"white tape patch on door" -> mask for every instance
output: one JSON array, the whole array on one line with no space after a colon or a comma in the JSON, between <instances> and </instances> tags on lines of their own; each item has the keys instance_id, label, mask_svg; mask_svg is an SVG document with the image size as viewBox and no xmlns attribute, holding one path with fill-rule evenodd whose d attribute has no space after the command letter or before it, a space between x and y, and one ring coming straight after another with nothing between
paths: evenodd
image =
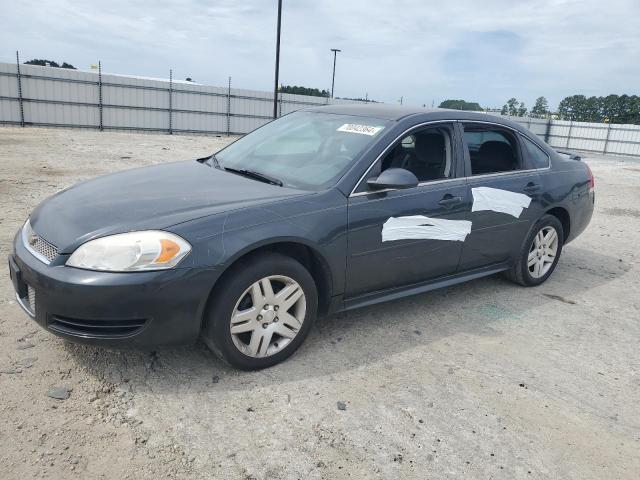
<instances>
[{"instance_id":1,"label":"white tape patch on door","mask_svg":"<svg viewBox=\"0 0 640 480\"><path fill-rule=\"evenodd\" d=\"M374 126L355 124L348 123L344 124L337 129L337 131L351 133L361 134L371 136L373 136L385 127L379 126Z\"/></svg>"},{"instance_id":2,"label":"white tape patch on door","mask_svg":"<svg viewBox=\"0 0 640 480\"><path fill-rule=\"evenodd\" d=\"M492 211L505 213L513 216L519 218L524 208L528 208L532 199L525 194L517 193L505 190L486 187L476 187L472 188L473 200L472 212L479 211Z\"/></svg>"},{"instance_id":3,"label":"white tape patch on door","mask_svg":"<svg viewBox=\"0 0 640 480\"><path fill-rule=\"evenodd\" d=\"M383 224L382 233L382 242L389 241L411 239L431 239L440 240L459 241L463 242L469 234L471 230L472 222L464 220L449 220L416 215L418 216L395 217L391 217Z\"/></svg>"}]
</instances>

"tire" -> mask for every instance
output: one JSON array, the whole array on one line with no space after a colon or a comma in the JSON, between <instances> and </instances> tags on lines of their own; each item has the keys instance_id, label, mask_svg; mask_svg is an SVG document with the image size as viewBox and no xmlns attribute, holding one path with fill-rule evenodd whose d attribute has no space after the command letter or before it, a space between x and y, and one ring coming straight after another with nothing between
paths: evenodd
<instances>
[{"instance_id":1,"label":"tire","mask_svg":"<svg viewBox=\"0 0 640 480\"><path fill-rule=\"evenodd\" d=\"M539 285L545 282L551 275L555 269L560 257L564 241L564 234L561 222L554 216L547 214L538 220L531 229L522 246L518 257L515 263L511 269L505 272L505 276L512 281L521 285L530 287ZM546 236L552 229L556 231L557 239L555 244L551 241L548 247L541 246L542 256L548 260L550 259L549 253L553 250L553 246L555 245L555 253L551 262L545 263L542 269L539 262L541 258L538 254L539 250L534 244L538 236L541 232L545 240L550 238ZM538 267L529 263L534 261L534 257L538 259L536 261Z\"/></svg>"},{"instance_id":2,"label":"tire","mask_svg":"<svg viewBox=\"0 0 640 480\"><path fill-rule=\"evenodd\" d=\"M243 259L226 274L215 289L209 304L202 333L203 340L212 352L232 366L244 370L262 369L277 364L292 355L306 338L316 318L318 298L316 285L308 270L293 258L277 253L267 253Z\"/></svg>"}]
</instances>

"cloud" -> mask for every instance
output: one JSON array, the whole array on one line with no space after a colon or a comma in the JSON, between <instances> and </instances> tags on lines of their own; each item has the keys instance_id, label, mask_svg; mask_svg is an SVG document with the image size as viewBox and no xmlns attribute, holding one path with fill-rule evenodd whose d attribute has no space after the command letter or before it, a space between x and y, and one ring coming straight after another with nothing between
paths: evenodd
<instances>
[{"instance_id":1,"label":"cloud","mask_svg":"<svg viewBox=\"0 0 640 480\"><path fill-rule=\"evenodd\" d=\"M499 106L513 95L531 106L536 96L545 95L553 105L568 94L637 93L637 79L640 75L640 31L635 20L640 14L640 4L637 0L585 1L546 0L519 2L508 0L459 0L455 2L332 0L284 0L281 63L281 83L330 88L332 61L331 48L339 48L336 78L336 96L364 96L390 102L403 96L406 103L431 105L447 98L462 98L489 106ZM108 72L166 77L171 67L178 78L191 77L200 82L223 85L230 74L234 87L270 90L273 83L276 1L239 2L228 0L123 1L24 0L3 5L3 27L0 31L0 61L12 61L15 49L19 49L23 58L48 58L86 68L100 59Z\"/></svg>"}]
</instances>

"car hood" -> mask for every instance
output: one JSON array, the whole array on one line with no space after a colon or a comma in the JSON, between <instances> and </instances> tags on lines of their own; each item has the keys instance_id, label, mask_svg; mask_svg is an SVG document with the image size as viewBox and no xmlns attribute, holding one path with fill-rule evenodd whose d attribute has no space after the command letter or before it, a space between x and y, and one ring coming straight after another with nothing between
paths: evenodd
<instances>
[{"instance_id":1,"label":"car hood","mask_svg":"<svg viewBox=\"0 0 640 480\"><path fill-rule=\"evenodd\" d=\"M60 253L70 253L79 245L96 237L136 230L164 229L176 224L221 212L310 193L305 191L275 186L210 167L197 161L188 161L158 165L115 173L80 183L60 192L44 201L35 209L30 218L32 227L37 234L58 248Z\"/></svg>"}]
</instances>

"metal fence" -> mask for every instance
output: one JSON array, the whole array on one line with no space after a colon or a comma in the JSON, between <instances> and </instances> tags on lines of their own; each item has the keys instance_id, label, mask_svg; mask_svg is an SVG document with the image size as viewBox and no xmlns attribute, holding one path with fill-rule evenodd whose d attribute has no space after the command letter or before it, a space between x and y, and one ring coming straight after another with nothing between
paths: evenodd
<instances>
[{"instance_id":1,"label":"metal fence","mask_svg":"<svg viewBox=\"0 0 640 480\"><path fill-rule=\"evenodd\" d=\"M175 81L170 73L168 81L102 73L101 65L95 72L0 62L0 124L11 125L89 128L103 130L130 130L175 133L190 133L235 135L247 133L271 120L273 115L273 93L269 92L231 88L231 78L225 87L206 86L184 81ZM349 103L354 101L280 93L278 97L278 114L282 115L309 106Z\"/></svg>"},{"instance_id":2,"label":"metal fence","mask_svg":"<svg viewBox=\"0 0 640 480\"><path fill-rule=\"evenodd\" d=\"M20 64L16 63L0 63L0 124L87 128L103 130L128 130L177 133L224 134L230 135L247 133L271 120L273 112L273 93L269 92L231 88L231 79L226 87L206 86L173 79L171 73L168 81L107 74L102 74L101 68L91 72ZM553 147L607 154L640 156L640 125L605 124L513 117L511 119L524 125ZM349 103L354 101L290 94L278 94L278 114L282 115L308 106Z\"/></svg>"},{"instance_id":3,"label":"metal fence","mask_svg":"<svg viewBox=\"0 0 640 480\"><path fill-rule=\"evenodd\" d=\"M557 148L604 154L634 156L640 156L640 125L609 124L540 119L524 117L507 117L521 124L543 139L552 147Z\"/></svg>"}]
</instances>

